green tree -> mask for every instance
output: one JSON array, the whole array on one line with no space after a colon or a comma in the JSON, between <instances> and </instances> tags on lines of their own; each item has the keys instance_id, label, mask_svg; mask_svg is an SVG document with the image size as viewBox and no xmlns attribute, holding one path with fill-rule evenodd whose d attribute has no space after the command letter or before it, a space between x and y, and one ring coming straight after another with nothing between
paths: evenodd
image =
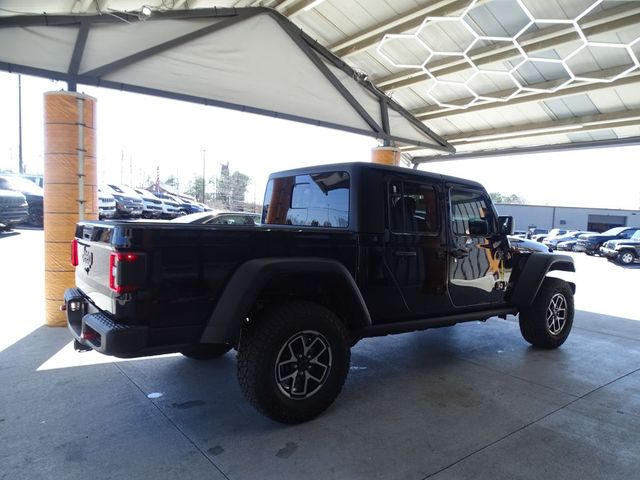
<instances>
[{"instance_id":1,"label":"green tree","mask_svg":"<svg viewBox=\"0 0 640 480\"><path fill-rule=\"evenodd\" d=\"M222 164L220 173L216 179L215 185L216 189L215 200L221 203L225 208L230 208L231 198L232 194L232 190L231 177L229 169L229 164Z\"/></svg>"},{"instance_id":2,"label":"green tree","mask_svg":"<svg viewBox=\"0 0 640 480\"><path fill-rule=\"evenodd\" d=\"M230 207L234 210L238 210L244 206L245 197L246 191L250 182L250 177L242 173L235 171L230 178L230 200L231 198Z\"/></svg>"},{"instance_id":3,"label":"green tree","mask_svg":"<svg viewBox=\"0 0 640 480\"><path fill-rule=\"evenodd\" d=\"M163 183L174 188L177 190L179 186L179 182L178 179L174 175L170 175Z\"/></svg>"},{"instance_id":4,"label":"green tree","mask_svg":"<svg viewBox=\"0 0 640 480\"><path fill-rule=\"evenodd\" d=\"M494 203L509 204L525 204L526 200L522 197L515 194L508 195L504 195L500 193L496 192L491 192L490 195L491 198Z\"/></svg>"},{"instance_id":5,"label":"green tree","mask_svg":"<svg viewBox=\"0 0 640 480\"><path fill-rule=\"evenodd\" d=\"M506 203L504 202L504 198L501 193L496 192L491 192L490 195L490 197L493 203Z\"/></svg>"},{"instance_id":6,"label":"green tree","mask_svg":"<svg viewBox=\"0 0 640 480\"><path fill-rule=\"evenodd\" d=\"M195 175L189 182L188 186L185 193L193 197L198 201L202 201L203 197L203 177L201 176ZM207 193L207 197L211 195L210 193ZM207 198L204 198L205 202L207 201ZM211 183L210 181L206 183Z\"/></svg>"}]
</instances>

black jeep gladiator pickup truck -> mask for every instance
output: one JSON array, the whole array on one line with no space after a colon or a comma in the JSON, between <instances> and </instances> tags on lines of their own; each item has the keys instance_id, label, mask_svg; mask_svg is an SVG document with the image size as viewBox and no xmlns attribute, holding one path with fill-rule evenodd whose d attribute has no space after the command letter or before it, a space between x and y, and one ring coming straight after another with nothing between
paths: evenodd
<instances>
[{"instance_id":1,"label":"black jeep gladiator pickup truck","mask_svg":"<svg viewBox=\"0 0 640 480\"><path fill-rule=\"evenodd\" d=\"M511 249L506 237L512 230L512 217L498 217L485 188L475 182L408 169L361 163L349 163L299 169L272 174L266 189L261 226L244 226L130 222L79 222L71 258L76 267L76 288L66 290L64 307L77 350L93 349L104 354L130 358L177 351L197 360L219 357L235 347L239 382L247 399L262 413L279 422L296 423L311 419L329 407L340 392L349 369L350 347L363 338L453 325L462 322L518 314L523 339L540 348L557 348L567 339L573 323L575 285L546 275L552 270L575 271L572 257L543 253L524 253Z\"/></svg>"}]
</instances>

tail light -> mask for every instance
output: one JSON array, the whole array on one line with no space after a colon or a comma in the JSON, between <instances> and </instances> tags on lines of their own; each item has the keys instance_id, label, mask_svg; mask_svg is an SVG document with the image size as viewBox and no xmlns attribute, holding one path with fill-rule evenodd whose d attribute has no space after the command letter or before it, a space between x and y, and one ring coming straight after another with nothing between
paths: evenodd
<instances>
[{"instance_id":1,"label":"tail light","mask_svg":"<svg viewBox=\"0 0 640 480\"><path fill-rule=\"evenodd\" d=\"M133 292L141 287L145 277L145 258L144 254L127 252L123 253L119 252L112 252L110 256L109 267L109 285L110 289L117 293Z\"/></svg>"},{"instance_id":2,"label":"tail light","mask_svg":"<svg viewBox=\"0 0 640 480\"><path fill-rule=\"evenodd\" d=\"M78 243L77 239L72 240L71 249L71 265L75 267L78 266L79 262L78 253Z\"/></svg>"}]
</instances>

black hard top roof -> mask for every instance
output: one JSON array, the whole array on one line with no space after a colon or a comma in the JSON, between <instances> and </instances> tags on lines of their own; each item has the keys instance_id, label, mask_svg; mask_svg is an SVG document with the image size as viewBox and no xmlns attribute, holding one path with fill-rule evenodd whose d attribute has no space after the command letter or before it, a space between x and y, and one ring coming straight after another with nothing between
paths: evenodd
<instances>
[{"instance_id":1,"label":"black hard top roof","mask_svg":"<svg viewBox=\"0 0 640 480\"><path fill-rule=\"evenodd\" d=\"M311 166L276 172L272 173L269 178L277 178L303 174L318 173L340 170L350 173L374 169L406 175L411 175L417 177L434 180L461 184L470 186L484 188L481 184L472 180L413 169L402 167L391 166L367 162L349 162L347 163L341 163Z\"/></svg>"}]
</instances>

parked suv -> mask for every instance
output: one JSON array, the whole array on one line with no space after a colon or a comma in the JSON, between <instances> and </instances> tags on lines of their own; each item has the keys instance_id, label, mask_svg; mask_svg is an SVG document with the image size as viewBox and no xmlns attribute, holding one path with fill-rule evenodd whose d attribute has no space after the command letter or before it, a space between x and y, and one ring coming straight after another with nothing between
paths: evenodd
<instances>
[{"instance_id":1,"label":"parked suv","mask_svg":"<svg viewBox=\"0 0 640 480\"><path fill-rule=\"evenodd\" d=\"M636 260L640 259L640 230L637 230L630 239L612 240L606 242L600 249L601 254L610 260L614 260L623 265L628 265L632 263Z\"/></svg>"},{"instance_id":2,"label":"parked suv","mask_svg":"<svg viewBox=\"0 0 640 480\"><path fill-rule=\"evenodd\" d=\"M162 218L172 219L184 214L184 213L180 208L180 201L171 195L163 192L155 191L150 193L163 201L163 207Z\"/></svg>"},{"instance_id":3,"label":"parked suv","mask_svg":"<svg viewBox=\"0 0 640 480\"><path fill-rule=\"evenodd\" d=\"M552 236L550 235L543 239L542 243L552 249L556 249L560 243L567 242L578 239L582 235L594 234L597 232L583 231L569 231L563 234L559 234Z\"/></svg>"},{"instance_id":4,"label":"parked suv","mask_svg":"<svg viewBox=\"0 0 640 480\"><path fill-rule=\"evenodd\" d=\"M143 204L143 211L142 216L145 218L160 218L163 212L162 200L157 197L146 190L134 188L133 190L142 198Z\"/></svg>"},{"instance_id":5,"label":"parked suv","mask_svg":"<svg viewBox=\"0 0 640 480\"><path fill-rule=\"evenodd\" d=\"M24 221L28 218L29 214L28 209L28 204L25 197L22 193L9 190L0 189L0 231L12 229L11 228L15 225Z\"/></svg>"},{"instance_id":6,"label":"parked suv","mask_svg":"<svg viewBox=\"0 0 640 480\"><path fill-rule=\"evenodd\" d=\"M610 240L621 240L630 239L640 228L636 227L615 227L600 234L582 235L578 240L573 251L584 252L588 255L593 255L598 253L601 246L606 242Z\"/></svg>"},{"instance_id":7,"label":"parked suv","mask_svg":"<svg viewBox=\"0 0 640 480\"><path fill-rule=\"evenodd\" d=\"M142 216L143 208L143 199L132 189L123 185L111 184L107 184L101 187L105 191L112 194L116 202L116 218L138 218Z\"/></svg>"},{"instance_id":8,"label":"parked suv","mask_svg":"<svg viewBox=\"0 0 640 480\"><path fill-rule=\"evenodd\" d=\"M16 175L0 175L0 189L15 191L23 194L28 204L28 222L39 227L43 227L43 201L44 193L43 189L30 180Z\"/></svg>"},{"instance_id":9,"label":"parked suv","mask_svg":"<svg viewBox=\"0 0 640 480\"><path fill-rule=\"evenodd\" d=\"M111 193L106 192L103 188L98 188L98 211L100 220L114 218L116 214L116 201L114 197Z\"/></svg>"}]
</instances>

